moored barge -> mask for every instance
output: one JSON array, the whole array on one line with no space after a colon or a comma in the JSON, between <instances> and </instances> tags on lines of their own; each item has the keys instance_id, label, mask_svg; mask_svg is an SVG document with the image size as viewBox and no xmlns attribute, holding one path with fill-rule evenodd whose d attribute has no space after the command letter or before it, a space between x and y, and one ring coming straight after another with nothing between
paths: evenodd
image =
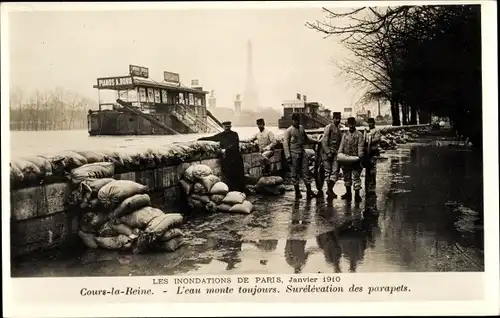
<instances>
[{"instance_id":1,"label":"moored barge","mask_svg":"<svg viewBox=\"0 0 500 318\"><path fill-rule=\"evenodd\" d=\"M206 97L208 92L198 85L198 80L193 80L190 87L181 85L179 73L165 72L163 81L159 82L149 78L149 69L144 67L129 65L129 75L123 76L99 78L93 87L98 90L99 110L89 110L88 117L88 131L90 136L105 135L165 135L195 133L205 133L222 131L221 123L207 110Z\"/></svg>"}]
</instances>

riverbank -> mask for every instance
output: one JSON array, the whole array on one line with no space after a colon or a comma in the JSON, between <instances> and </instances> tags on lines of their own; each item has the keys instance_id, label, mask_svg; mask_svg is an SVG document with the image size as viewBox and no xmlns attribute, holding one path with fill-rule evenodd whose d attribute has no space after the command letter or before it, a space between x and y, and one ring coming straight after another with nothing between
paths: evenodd
<instances>
[{"instance_id":1,"label":"riverbank","mask_svg":"<svg viewBox=\"0 0 500 318\"><path fill-rule=\"evenodd\" d=\"M177 211L181 208L179 178L184 170L192 164L205 164L212 168L216 175L220 175L219 154L220 150L218 143L206 142L181 143L160 145L154 148L139 147L131 149L94 151L67 151L43 157L16 159L11 160L11 253L13 257L30 253L36 251L59 247L65 244L73 244L79 226L80 208L69 204L69 197L72 190L66 176L70 170L86 163L108 161L115 163L115 180L131 180L148 186L155 206L171 211ZM254 144L241 144L241 149L249 175L257 177L261 175L259 155ZM407 142L402 136L398 142L394 136L399 131L425 130L427 126L408 126L405 127L383 128L382 133L393 146L399 142L403 144ZM281 174L284 166L282 150L279 144L272 159L272 169L275 174Z\"/></svg>"},{"instance_id":2,"label":"riverbank","mask_svg":"<svg viewBox=\"0 0 500 318\"><path fill-rule=\"evenodd\" d=\"M385 152L378 164L376 196L364 196L360 204L350 203L337 199L330 203L321 199L296 201L291 191L280 197L250 196L256 210L251 215L238 215L223 213L187 215L185 224L181 227L189 244L173 253L162 253L130 255L111 251L85 249L81 243L73 245L71 249L57 249L18 258L12 265L12 276L17 277L180 275L268 274L283 273L389 272L484 271L482 219L482 196L478 196L477 189L482 189L482 171L480 155L473 151L437 146L438 137L425 136ZM333 189L341 196L345 190L341 179Z\"/></svg>"}]
</instances>

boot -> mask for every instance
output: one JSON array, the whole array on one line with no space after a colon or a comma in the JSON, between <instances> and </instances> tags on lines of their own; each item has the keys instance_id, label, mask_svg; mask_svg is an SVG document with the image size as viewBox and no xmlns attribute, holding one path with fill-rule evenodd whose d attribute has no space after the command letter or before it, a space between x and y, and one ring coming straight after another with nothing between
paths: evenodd
<instances>
[{"instance_id":1,"label":"boot","mask_svg":"<svg viewBox=\"0 0 500 318\"><path fill-rule=\"evenodd\" d=\"M334 183L332 182L328 182L328 188L327 193L329 198L333 199L337 198L337 195L336 195L333 190L334 187Z\"/></svg>"},{"instance_id":2,"label":"boot","mask_svg":"<svg viewBox=\"0 0 500 318\"><path fill-rule=\"evenodd\" d=\"M355 202L361 202L362 200L362 199L360 195L360 190L355 190L355 198L354 196Z\"/></svg>"},{"instance_id":3,"label":"boot","mask_svg":"<svg viewBox=\"0 0 500 318\"><path fill-rule=\"evenodd\" d=\"M298 198L302 198L302 193L301 195L300 189L298 185L294 185L295 193L295 197Z\"/></svg>"},{"instance_id":4,"label":"boot","mask_svg":"<svg viewBox=\"0 0 500 318\"><path fill-rule=\"evenodd\" d=\"M311 188L311 184L306 184L306 192L307 198L313 198L317 197L317 194L314 192L313 192Z\"/></svg>"},{"instance_id":5,"label":"boot","mask_svg":"<svg viewBox=\"0 0 500 318\"><path fill-rule=\"evenodd\" d=\"M352 198L352 196L351 187L346 186L345 189L346 187L346 193L340 197L342 198L340 199L347 200L351 200Z\"/></svg>"},{"instance_id":6,"label":"boot","mask_svg":"<svg viewBox=\"0 0 500 318\"><path fill-rule=\"evenodd\" d=\"M323 190L321 189L319 189L317 193L317 197L319 198L323 198L324 196Z\"/></svg>"}]
</instances>

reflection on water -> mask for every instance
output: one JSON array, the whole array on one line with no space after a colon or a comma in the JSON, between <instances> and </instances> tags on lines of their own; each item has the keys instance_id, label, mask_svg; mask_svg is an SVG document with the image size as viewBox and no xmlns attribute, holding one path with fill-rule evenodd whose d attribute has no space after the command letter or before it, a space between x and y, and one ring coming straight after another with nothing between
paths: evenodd
<instances>
[{"instance_id":1,"label":"reflection on water","mask_svg":"<svg viewBox=\"0 0 500 318\"><path fill-rule=\"evenodd\" d=\"M325 199L295 200L293 190L280 198L250 197L256 209L251 215L216 214L197 216L182 226L189 244L174 253L162 254L131 255L99 250L73 249L71 253L61 251L35 256L13 263L13 276L135 275L204 274L240 274L361 272L484 271L483 244L482 168L480 155L470 152L416 145L404 145L397 150L384 153L386 160L381 160L378 165L376 192L365 196L360 204L348 203L339 199L331 201ZM341 180L335 187L335 192L341 196L345 190Z\"/></svg>"}]
</instances>

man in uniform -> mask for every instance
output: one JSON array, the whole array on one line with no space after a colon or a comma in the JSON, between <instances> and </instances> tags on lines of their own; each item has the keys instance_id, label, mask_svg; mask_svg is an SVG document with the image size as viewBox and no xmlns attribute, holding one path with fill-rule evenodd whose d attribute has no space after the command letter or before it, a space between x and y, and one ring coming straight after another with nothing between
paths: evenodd
<instances>
[{"instance_id":1,"label":"man in uniform","mask_svg":"<svg viewBox=\"0 0 500 318\"><path fill-rule=\"evenodd\" d=\"M226 179L228 187L232 191L246 192L245 181L245 175L243 158L240 152L238 133L231 130L231 121L224 121L222 124L224 131L212 136L200 138L197 140L212 141L219 142L222 149L221 171Z\"/></svg>"},{"instance_id":2,"label":"man in uniform","mask_svg":"<svg viewBox=\"0 0 500 318\"><path fill-rule=\"evenodd\" d=\"M253 142L257 141L261 155L261 163L263 166L263 174L268 175L271 173L270 168L269 159L273 156L274 152L272 150L275 145L276 141L274 134L269 130L265 128L265 122L263 118L259 118L256 122L259 132L249 139L243 140L240 142Z\"/></svg>"},{"instance_id":3,"label":"man in uniform","mask_svg":"<svg viewBox=\"0 0 500 318\"><path fill-rule=\"evenodd\" d=\"M306 194L308 198L316 197L316 193L312 191L311 186L312 178L309 169L309 159L305 151L304 144L317 144L318 142L307 135L302 125L300 125L300 113L293 113L292 118L293 124L285 130L283 145L285 157L291 170L295 191L296 198L301 198L302 196L299 187L300 174L302 176L307 190Z\"/></svg>"},{"instance_id":4,"label":"man in uniform","mask_svg":"<svg viewBox=\"0 0 500 318\"><path fill-rule=\"evenodd\" d=\"M321 141L322 145L322 149L321 153L325 175L325 180L326 178L328 188L327 193L329 197L333 199L337 197L333 190L334 186L338 179L339 166L337 160L337 155L341 140L342 134L340 128L341 112L333 112L333 123L327 125L325 128L323 137Z\"/></svg>"},{"instance_id":5,"label":"man in uniform","mask_svg":"<svg viewBox=\"0 0 500 318\"><path fill-rule=\"evenodd\" d=\"M342 153L349 156L358 156L362 160L364 153L364 135L356 129L356 121L354 117L349 117L347 123L349 130L343 133L338 153ZM344 182L347 193L340 197L343 199L351 200L352 198L351 186L354 185L355 197L355 201L359 203L362 199L360 195L361 185L361 176L362 167L360 162L344 164L342 166L344 178Z\"/></svg>"},{"instance_id":6,"label":"man in uniform","mask_svg":"<svg viewBox=\"0 0 500 318\"><path fill-rule=\"evenodd\" d=\"M381 138L381 134L379 130L375 128L375 122L374 118L369 118L368 121L369 128L365 135L365 155L363 165L366 170L365 175L365 186L366 192L375 190L376 182L376 166L377 158L379 154L379 145Z\"/></svg>"}]
</instances>

